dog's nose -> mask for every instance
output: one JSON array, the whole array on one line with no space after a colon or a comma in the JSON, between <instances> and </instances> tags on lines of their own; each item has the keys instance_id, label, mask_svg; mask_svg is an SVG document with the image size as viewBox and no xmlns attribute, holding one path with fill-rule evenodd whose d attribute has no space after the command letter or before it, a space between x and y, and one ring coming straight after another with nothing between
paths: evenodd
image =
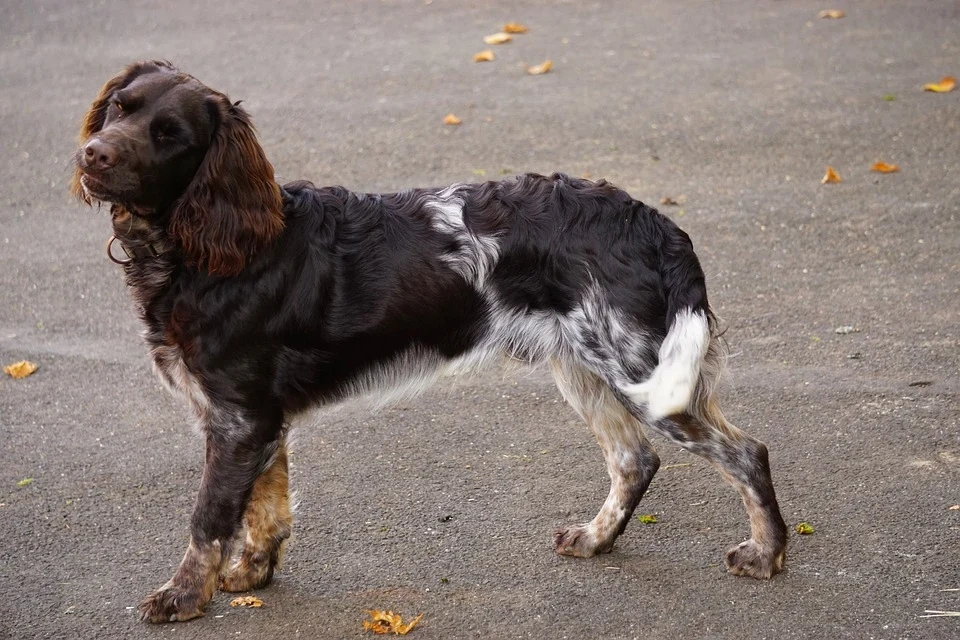
<instances>
[{"instance_id":1,"label":"dog's nose","mask_svg":"<svg viewBox=\"0 0 960 640\"><path fill-rule=\"evenodd\" d=\"M87 143L84 148L84 156L88 168L98 169L102 170L116 165L119 158L118 150L113 146L97 138Z\"/></svg>"}]
</instances>

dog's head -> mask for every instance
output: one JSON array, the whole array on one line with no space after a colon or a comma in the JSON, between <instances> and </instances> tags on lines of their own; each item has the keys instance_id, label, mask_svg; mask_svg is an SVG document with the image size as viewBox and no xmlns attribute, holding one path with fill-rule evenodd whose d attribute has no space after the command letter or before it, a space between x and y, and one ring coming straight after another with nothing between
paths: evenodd
<instances>
[{"instance_id":1,"label":"dog's head","mask_svg":"<svg viewBox=\"0 0 960 640\"><path fill-rule=\"evenodd\" d=\"M283 225L281 197L272 169L257 141L248 115L240 106L164 61L147 61L133 64L105 84L83 120L71 191L88 204L95 200L116 204L165 228L180 246L187 261L214 274L231 275L241 270L252 256L281 232Z\"/></svg>"}]
</instances>

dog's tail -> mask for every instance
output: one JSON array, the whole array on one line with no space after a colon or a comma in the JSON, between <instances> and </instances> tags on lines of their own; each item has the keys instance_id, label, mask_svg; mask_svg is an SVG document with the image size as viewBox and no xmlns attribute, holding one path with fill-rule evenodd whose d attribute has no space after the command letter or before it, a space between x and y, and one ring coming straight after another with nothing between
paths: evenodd
<instances>
[{"instance_id":1,"label":"dog's tail","mask_svg":"<svg viewBox=\"0 0 960 640\"><path fill-rule=\"evenodd\" d=\"M700 379L701 368L706 358L712 360L717 351L711 347L714 340L715 319L708 305L704 275L688 235L664 218L666 225L660 249L661 276L666 295L665 327L668 331L660 346L658 363L648 379L640 383L627 385L620 388L629 398L642 407L646 407L649 418L656 419L688 411L694 401Z\"/></svg>"}]
</instances>

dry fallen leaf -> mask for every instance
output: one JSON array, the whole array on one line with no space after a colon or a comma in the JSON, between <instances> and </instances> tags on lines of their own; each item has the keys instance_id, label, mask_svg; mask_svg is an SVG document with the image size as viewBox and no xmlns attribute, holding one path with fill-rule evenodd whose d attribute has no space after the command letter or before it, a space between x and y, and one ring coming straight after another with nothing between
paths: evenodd
<instances>
[{"instance_id":1,"label":"dry fallen leaf","mask_svg":"<svg viewBox=\"0 0 960 640\"><path fill-rule=\"evenodd\" d=\"M542 63L538 65L531 66L527 68L527 73L531 75L541 75L547 73L551 69L552 65L552 60L547 60Z\"/></svg>"},{"instance_id":2,"label":"dry fallen leaf","mask_svg":"<svg viewBox=\"0 0 960 640\"><path fill-rule=\"evenodd\" d=\"M899 171L899 165L889 164L879 161L871 167L871 171L875 172L884 173L891 173Z\"/></svg>"},{"instance_id":3,"label":"dry fallen leaf","mask_svg":"<svg viewBox=\"0 0 960 640\"><path fill-rule=\"evenodd\" d=\"M527 33L529 29L525 25L511 22L504 25L502 31L509 34L520 34Z\"/></svg>"},{"instance_id":4,"label":"dry fallen leaf","mask_svg":"<svg viewBox=\"0 0 960 640\"><path fill-rule=\"evenodd\" d=\"M821 181L822 184L835 183L839 183L843 181L840 176L833 167L828 166L825 174Z\"/></svg>"},{"instance_id":5,"label":"dry fallen leaf","mask_svg":"<svg viewBox=\"0 0 960 640\"><path fill-rule=\"evenodd\" d=\"M831 10L824 10L818 13L818 18L823 19L839 19L845 17L845 12L841 10L833 9Z\"/></svg>"},{"instance_id":6,"label":"dry fallen leaf","mask_svg":"<svg viewBox=\"0 0 960 640\"><path fill-rule=\"evenodd\" d=\"M493 51L488 49L475 54L473 58L475 62L481 62L492 61L495 59L495 55Z\"/></svg>"},{"instance_id":7,"label":"dry fallen leaf","mask_svg":"<svg viewBox=\"0 0 960 640\"><path fill-rule=\"evenodd\" d=\"M960 504L956 504L949 507L949 510L960 510Z\"/></svg>"},{"instance_id":8,"label":"dry fallen leaf","mask_svg":"<svg viewBox=\"0 0 960 640\"><path fill-rule=\"evenodd\" d=\"M944 93L952 91L955 87L957 82L955 77L946 76L936 83L930 83L923 85L923 90L939 93Z\"/></svg>"},{"instance_id":9,"label":"dry fallen leaf","mask_svg":"<svg viewBox=\"0 0 960 640\"><path fill-rule=\"evenodd\" d=\"M674 206L680 206L686 202L686 196L681 194L674 198L669 196L663 197L660 199L660 203L665 205Z\"/></svg>"},{"instance_id":10,"label":"dry fallen leaf","mask_svg":"<svg viewBox=\"0 0 960 640\"><path fill-rule=\"evenodd\" d=\"M264 602L256 596L242 596L233 598L230 602L230 607L244 607L259 608L263 606Z\"/></svg>"},{"instance_id":11,"label":"dry fallen leaf","mask_svg":"<svg viewBox=\"0 0 960 640\"><path fill-rule=\"evenodd\" d=\"M443 123L446 125L458 125L462 123L461 119L454 114L450 113L445 116Z\"/></svg>"},{"instance_id":12,"label":"dry fallen leaf","mask_svg":"<svg viewBox=\"0 0 960 640\"><path fill-rule=\"evenodd\" d=\"M484 37L484 42L489 45L497 45L502 44L508 42L512 40L512 36L507 33L503 32L499 32Z\"/></svg>"},{"instance_id":13,"label":"dry fallen leaf","mask_svg":"<svg viewBox=\"0 0 960 640\"><path fill-rule=\"evenodd\" d=\"M4 372L15 379L22 379L32 374L37 370L38 366L37 364L25 360L23 361L17 362L4 367Z\"/></svg>"},{"instance_id":14,"label":"dry fallen leaf","mask_svg":"<svg viewBox=\"0 0 960 640\"><path fill-rule=\"evenodd\" d=\"M410 623L403 625L401 616L391 611L366 610L372 620L363 620L363 629L372 631L376 634L387 634L392 633L396 635L406 635L420 620L424 614L422 613L415 618Z\"/></svg>"}]
</instances>

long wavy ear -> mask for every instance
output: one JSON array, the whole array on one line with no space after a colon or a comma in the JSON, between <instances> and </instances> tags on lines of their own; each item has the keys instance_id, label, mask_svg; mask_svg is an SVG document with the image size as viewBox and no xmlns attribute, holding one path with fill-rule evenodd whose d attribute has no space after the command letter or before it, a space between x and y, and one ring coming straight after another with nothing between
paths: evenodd
<instances>
[{"instance_id":1,"label":"long wavy ear","mask_svg":"<svg viewBox=\"0 0 960 640\"><path fill-rule=\"evenodd\" d=\"M129 65L120 73L103 85L98 96L91 105L83 120L78 138L81 146L95 133L103 128L109 103L109 99L114 92L127 86L136 78L144 73L162 69L172 71L177 71L169 62L153 60L136 62ZM86 194L80 183L81 172L78 166L74 171L69 187L72 194L82 201L91 204L90 198Z\"/></svg>"},{"instance_id":2,"label":"long wavy ear","mask_svg":"<svg viewBox=\"0 0 960 640\"><path fill-rule=\"evenodd\" d=\"M282 232L284 222L280 190L275 181L273 169L258 142L248 114L221 94L214 94L210 107L216 126L216 131L202 163L185 193L174 205L167 231L181 246L187 262L216 275L229 276L239 273L254 255L273 242Z\"/></svg>"}]
</instances>

